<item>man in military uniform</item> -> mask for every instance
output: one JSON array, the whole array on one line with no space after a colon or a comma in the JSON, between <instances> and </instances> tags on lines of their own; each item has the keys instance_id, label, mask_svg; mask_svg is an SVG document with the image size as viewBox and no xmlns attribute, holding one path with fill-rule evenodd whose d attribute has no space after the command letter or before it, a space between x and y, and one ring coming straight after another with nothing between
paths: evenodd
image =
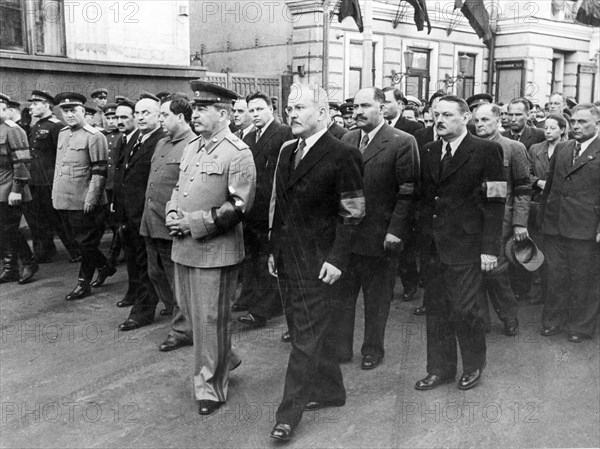
<instances>
[{"instance_id":1,"label":"man in military uniform","mask_svg":"<svg viewBox=\"0 0 600 449\"><path fill-rule=\"evenodd\" d=\"M52 206L52 187L56 158L56 153L59 134L64 125L52 112L55 98L45 91L34 90L29 98L31 114L39 120L31 127L29 138L29 145L31 152L30 179L29 183L32 199L25 208L24 212L32 235L35 255L38 263L50 263L56 252L56 247L54 243L54 233L58 235L69 254L72 262L79 261L80 255L79 247L73 236L70 228L67 223L61 221L59 213Z\"/></svg>"},{"instance_id":2,"label":"man in military uniform","mask_svg":"<svg viewBox=\"0 0 600 449\"><path fill-rule=\"evenodd\" d=\"M102 286L107 278L115 274L117 261L121 248L121 242L120 235L118 231L119 225L115 216L115 211L113 206L115 170L119 157L119 150L122 137L122 134L117 127L116 111L118 106L115 102L106 106L104 113L108 126L103 132L107 140L108 147L107 179L105 188L108 202L111 206L106 224L112 229L113 235L106 265L99 269L97 278L91 284L92 287L97 288Z\"/></svg>"},{"instance_id":3,"label":"man in military uniform","mask_svg":"<svg viewBox=\"0 0 600 449\"><path fill-rule=\"evenodd\" d=\"M80 245L82 256L78 283L74 290L65 297L67 301L82 299L91 293L90 284L96 268L106 265L106 258L98 249L104 230L104 214L107 201L104 189L106 181L106 168L108 156L107 141L103 134L95 128L85 123L84 95L76 93L66 92L56 95L55 101L62 110L67 126L60 132L58 142L55 175L52 196L53 206L71 226L75 239Z\"/></svg>"},{"instance_id":4,"label":"man in military uniform","mask_svg":"<svg viewBox=\"0 0 600 449\"><path fill-rule=\"evenodd\" d=\"M4 260L4 266L0 276L0 283L13 282L18 280L20 284L27 283L38 270L33 254L26 240L19 230L22 213L21 203L32 200L27 184L29 177L27 166L30 159L30 154L25 132L14 122L7 118L7 103L11 100L8 96L0 93L0 247ZM23 266L23 272L19 276L18 257L22 258Z\"/></svg>"},{"instance_id":5,"label":"man in military uniform","mask_svg":"<svg viewBox=\"0 0 600 449\"><path fill-rule=\"evenodd\" d=\"M238 95L220 86L200 81L191 81L194 94L194 109L192 120L201 137L192 140L184 152L180 167L179 180L166 207L166 224L172 236L176 237L173 242L172 259L175 264L175 295L179 303L188 311L192 325L194 353L194 373L193 377L195 396L199 403L199 414L206 415L214 413L226 400L230 370L234 369L242 362L231 349L231 339L228 329L231 304L234 298L237 283L238 267L244 257L244 241L241 221L252 205L255 192L255 168L252 154L246 144L230 132L228 126L232 100Z\"/></svg>"},{"instance_id":6,"label":"man in military uniform","mask_svg":"<svg viewBox=\"0 0 600 449\"><path fill-rule=\"evenodd\" d=\"M105 129L108 127L108 123L104 113L104 110L107 104L108 98L108 90L105 88L99 88L92 91L91 96L92 100L96 107L93 119L93 126L96 126Z\"/></svg>"}]
</instances>

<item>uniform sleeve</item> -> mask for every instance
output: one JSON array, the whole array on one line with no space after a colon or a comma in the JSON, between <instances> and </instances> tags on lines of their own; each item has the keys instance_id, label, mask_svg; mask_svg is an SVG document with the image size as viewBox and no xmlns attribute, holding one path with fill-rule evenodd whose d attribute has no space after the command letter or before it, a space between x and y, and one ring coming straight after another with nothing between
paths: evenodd
<instances>
[{"instance_id":1,"label":"uniform sleeve","mask_svg":"<svg viewBox=\"0 0 600 449\"><path fill-rule=\"evenodd\" d=\"M502 147L498 144L486 148L486 157L484 169L483 190L483 196L484 218L482 240L482 254L492 255L496 256L500 254L501 248L501 241L502 227L507 190L506 177L504 170Z\"/></svg>"},{"instance_id":2,"label":"uniform sleeve","mask_svg":"<svg viewBox=\"0 0 600 449\"><path fill-rule=\"evenodd\" d=\"M532 190L531 187L531 162L525 146L516 141L512 151L512 162L511 166L513 185L513 216L512 225L527 227L529 214Z\"/></svg>"},{"instance_id":3,"label":"uniform sleeve","mask_svg":"<svg viewBox=\"0 0 600 449\"><path fill-rule=\"evenodd\" d=\"M227 232L241 222L247 212L251 209L254 198L256 186L256 171L252 153L248 148L237 152L229 165L228 182L229 199L220 206L207 211L199 210L189 214L191 234L194 240Z\"/></svg>"},{"instance_id":4,"label":"uniform sleeve","mask_svg":"<svg viewBox=\"0 0 600 449\"><path fill-rule=\"evenodd\" d=\"M91 178L87 196L86 195L85 203L95 205L99 205L105 187L107 176L108 144L105 136L99 132L91 136L88 141L91 170Z\"/></svg>"},{"instance_id":5,"label":"uniform sleeve","mask_svg":"<svg viewBox=\"0 0 600 449\"><path fill-rule=\"evenodd\" d=\"M333 246L325 261L344 271L348 263L356 236L358 226L362 221L365 215L365 200L363 190L363 166L362 157L358 149L353 147L347 149L345 154L339 161L336 183L336 187L339 198L339 219L336 228L336 234Z\"/></svg>"},{"instance_id":6,"label":"uniform sleeve","mask_svg":"<svg viewBox=\"0 0 600 449\"><path fill-rule=\"evenodd\" d=\"M415 201L419 177L419 161L417 145L414 137L410 136L410 138L402 138L397 153L395 168L396 182L398 187L397 198L390 223L387 232L401 239L407 239L410 229L411 223L414 217Z\"/></svg>"},{"instance_id":7,"label":"uniform sleeve","mask_svg":"<svg viewBox=\"0 0 600 449\"><path fill-rule=\"evenodd\" d=\"M7 148L9 149L13 170L13 179L12 192L17 193L22 193L30 178L29 170L28 168L31 158L30 150L26 133L19 127L10 128L7 134Z\"/></svg>"}]
</instances>

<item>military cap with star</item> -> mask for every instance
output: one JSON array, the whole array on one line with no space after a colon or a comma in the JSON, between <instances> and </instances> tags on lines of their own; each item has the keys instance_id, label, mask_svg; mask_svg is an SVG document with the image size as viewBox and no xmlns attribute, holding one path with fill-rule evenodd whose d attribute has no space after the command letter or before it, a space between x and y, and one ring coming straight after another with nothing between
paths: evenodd
<instances>
[{"instance_id":1,"label":"military cap with star","mask_svg":"<svg viewBox=\"0 0 600 449\"><path fill-rule=\"evenodd\" d=\"M422 104L420 100L416 97L411 95L408 95L405 97L407 101L407 104L411 104L418 107L422 106Z\"/></svg>"},{"instance_id":2,"label":"military cap with star","mask_svg":"<svg viewBox=\"0 0 600 449\"><path fill-rule=\"evenodd\" d=\"M151 93L146 91L142 91L140 94L139 100L148 99L155 100L153 101L160 102L160 99L155 95Z\"/></svg>"},{"instance_id":3,"label":"military cap with star","mask_svg":"<svg viewBox=\"0 0 600 449\"><path fill-rule=\"evenodd\" d=\"M196 80L190 82L191 87L194 94L192 101L193 104L200 105L211 105L217 103L231 103L232 100L239 98L237 93L218 85L212 83Z\"/></svg>"},{"instance_id":4,"label":"military cap with star","mask_svg":"<svg viewBox=\"0 0 600 449\"><path fill-rule=\"evenodd\" d=\"M123 96L116 96L115 99L117 106L121 106L121 105L129 107L133 110L135 110L135 102L134 102L127 97Z\"/></svg>"},{"instance_id":5,"label":"military cap with star","mask_svg":"<svg viewBox=\"0 0 600 449\"><path fill-rule=\"evenodd\" d=\"M104 115L107 116L114 115L116 114L116 110L118 106L118 104L116 103L108 103L104 109Z\"/></svg>"},{"instance_id":6,"label":"military cap with star","mask_svg":"<svg viewBox=\"0 0 600 449\"><path fill-rule=\"evenodd\" d=\"M171 93L167 91L162 91L164 92L157 93L156 96L159 100L159 101L163 102L167 97L171 96Z\"/></svg>"},{"instance_id":7,"label":"military cap with star","mask_svg":"<svg viewBox=\"0 0 600 449\"><path fill-rule=\"evenodd\" d=\"M54 98L52 95L47 92L39 90L33 90L30 96L31 97L26 100L30 102L37 101L44 101L52 105L54 105Z\"/></svg>"},{"instance_id":8,"label":"military cap with star","mask_svg":"<svg viewBox=\"0 0 600 449\"><path fill-rule=\"evenodd\" d=\"M20 109L21 107L21 103L13 100L10 100L7 104L8 107L14 109Z\"/></svg>"},{"instance_id":9,"label":"military cap with star","mask_svg":"<svg viewBox=\"0 0 600 449\"><path fill-rule=\"evenodd\" d=\"M338 103L334 102L329 102L329 109L333 109L337 111L340 111L340 105Z\"/></svg>"},{"instance_id":10,"label":"military cap with star","mask_svg":"<svg viewBox=\"0 0 600 449\"><path fill-rule=\"evenodd\" d=\"M7 95L3 93L0 93L0 103L8 104L10 101L10 97Z\"/></svg>"},{"instance_id":11,"label":"military cap with star","mask_svg":"<svg viewBox=\"0 0 600 449\"><path fill-rule=\"evenodd\" d=\"M482 104L491 103L493 102L493 96L489 94L485 93L479 93L481 94L476 94L469 97L466 101L470 109L472 110Z\"/></svg>"},{"instance_id":12,"label":"military cap with star","mask_svg":"<svg viewBox=\"0 0 600 449\"><path fill-rule=\"evenodd\" d=\"M84 95L78 93L72 92L64 92L56 95L54 99L55 104L62 108L78 106L82 106L86 103L87 99Z\"/></svg>"},{"instance_id":13,"label":"military cap with star","mask_svg":"<svg viewBox=\"0 0 600 449\"><path fill-rule=\"evenodd\" d=\"M345 103L348 103L353 105L354 103L354 98L352 97L350 98L345 99Z\"/></svg>"},{"instance_id":14,"label":"military cap with star","mask_svg":"<svg viewBox=\"0 0 600 449\"><path fill-rule=\"evenodd\" d=\"M100 88L93 90L90 96L92 97L90 98L95 98L103 94L107 96L108 96L108 90L105 88Z\"/></svg>"}]
</instances>

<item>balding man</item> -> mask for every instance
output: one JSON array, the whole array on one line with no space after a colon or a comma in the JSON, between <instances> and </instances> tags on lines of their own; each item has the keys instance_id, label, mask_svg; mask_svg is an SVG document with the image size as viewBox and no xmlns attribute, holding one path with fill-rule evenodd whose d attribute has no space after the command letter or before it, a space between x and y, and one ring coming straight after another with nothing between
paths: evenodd
<instances>
[{"instance_id":1,"label":"balding man","mask_svg":"<svg viewBox=\"0 0 600 449\"><path fill-rule=\"evenodd\" d=\"M147 253L144 239L140 234L140 228L144 207L145 195L151 164L151 160L158 141L167 136L159 125L158 119L160 110L158 101L145 97L136 103L134 115L138 127L138 131L121 152L117 171L119 178L115 183L119 203L122 209L123 237L123 246L125 251L130 285L136 286L136 293L133 306L128 319L118 326L120 331L129 331L150 324L154 321L155 310L158 302L158 297L148 275Z\"/></svg>"},{"instance_id":2,"label":"balding man","mask_svg":"<svg viewBox=\"0 0 600 449\"><path fill-rule=\"evenodd\" d=\"M295 139L285 143L281 150L274 182L271 246L272 254L269 259L269 271L288 285L285 312L293 316L292 347L286 377L283 398L276 414L276 423L270 437L281 440L289 440L305 409L315 410L326 406L341 406L345 404L346 394L335 346L334 317L332 300L337 294L337 281L345 270L350 258L358 227L365 214L362 177L363 165L359 150L333 137L327 130L328 111L327 94L323 89L294 84L288 99L287 112Z\"/></svg>"},{"instance_id":3,"label":"balding man","mask_svg":"<svg viewBox=\"0 0 600 449\"><path fill-rule=\"evenodd\" d=\"M528 237L527 227L531 197L530 169L531 163L524 145L520 143L502 136L499 132L500 116L500 108L494 104L482 104L474 111L474 123L476 127L477 136L500 144L503 151L504 167L507 183L507 192L502 233L502 249L508 241L512 236L516 241L525 241ZM498 316L504 324L504 333L508 336L515 336L518 330L517 309L517 300L511 288L508 272L508 262L502 250L498 258L498 267L494 270L484 274L484 286ZM489 313L484 315L489 329ZM488 309L488 300L484 298L484 308Z\"/></svg>"},{"instance_id":4,"label":"balding man","mask_svg":"<svg viewBox=\"0 0 600 449\"><path fill-rule=\"evenodd\" d=\"M241 98L234 101L233 108L232 107L233 115L233 123L238 130L235 133L236 137L241 139L245 139L255 128L252 116L249 112L248 108L248 104L245 98Z\"/></svg>"}]
</instances>

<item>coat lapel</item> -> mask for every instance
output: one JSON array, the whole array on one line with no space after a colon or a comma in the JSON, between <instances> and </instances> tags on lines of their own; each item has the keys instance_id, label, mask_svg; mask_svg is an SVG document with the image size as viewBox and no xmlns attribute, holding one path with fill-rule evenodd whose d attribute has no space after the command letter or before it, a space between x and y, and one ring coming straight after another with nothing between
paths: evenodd
<instances>
[{"instance_id":1,"label":"coat lapel","mask_svg":"<svg viewBox=\"0 0 600 449\"><path fill-rule=\"evenodd\" d=\"M263 133L260 137L255 147L256 149L255 156L259 155L265 147L267 143L275 133L276 129L275 122L273 121Z\"/></svg>"},{"instance_id":2,"label":"coat lapel","mask_svg":"<svg viewBox=\"0 0 600 449\"><path fill-rule=\"evenodd\" d=\"M372 142L369 143L363 153L363 160L365 164L377 154L385 149L385 145L389 140L389 136L390 128L388 124L384 124L377 134L375 136Z\"/></svg>"},{"instance_id":3,"label":"coat lapel","mask_svg":"<svg viewBox=\"0 0 600 449\"><path fill-rule=\"evenodd\" d=\"M127 143L124 147L122 151L121 156L123 159L124 165L126 165L130 163L130 159L129 161L131 151L133 147L137 141L140 135L140 131L136 130L132 136L130 138Z\"/></svg>"},{"instance_id":4,"label":"coat lapel","mask_svg":"<svg viewBox=\"0 0 600 449\"><path fill-rule=\"evenodd\" d=\"M569 175L597 157L600 150L600 138L597 137L594 141L592 141L585 151L581 154L579 156L574 165L568 170L567 175ZM572 159L575 144L569 146L569 153L572 161Z\"/></svg>"},{"instance_id":5,"label":"coat lapel","mask_svg":"<svg viewBox=\"0 0 600 449\"><path fill-rule=\"evenodd\" d=\"M536 158L537 158L544 172L548 172L550 163L550 157L549 159L548 154L549 146L547 140L543 145L541 151L536 154Z\"/></svg>"},{"instance_id":6,"label":"coat lapel","mask_svg":"<svg viewBox=\"0 0 600 449\"><path fill-rule=\"evenodd\" d=\"M290 188L295 183L309 172L313 166L329 152L327 143L328 133L326 132L312 147L300 162L295 170L293 170L288 181L287 188ZM294 149L298 146L296 145Z\"/></svg>"},{"instance_id":7,"label":"coat lapel","mask_svg":"<svg viewBox=\"0 0 600 449\"><path fill-rule=\"evenodd\" d=\"M441 160L441 156L442 142L437 140L432 147L427 150L428 166L430 170L432 178L438 183L439 177Z\"/></svg>"},{"instance_id":8,"label":"coat lapel","mask_svg":"<svg viewBox=\"0 0 600 449\"><path fill-rule=\"evenodd\" d=\"M469 134L467 134L456 151L450 162L448 169L443 178L438 179L440 183L445 179L451 176L464 164L470 159L473 149L470 144L471 139Z\"/></svg>"},{"instance_id":9,"label":"coat lapel","mask_svg":"<svg viewBox=\"0 0 600 449\"><path fill-rule=\"evenodd\" d=\"M290 144L284 148L280 155L278 165L278 169L277 171L282 185L287 186L290 174L291 155L297 150L299 139L294 144Z\"/></svg>"}]
</instances>

